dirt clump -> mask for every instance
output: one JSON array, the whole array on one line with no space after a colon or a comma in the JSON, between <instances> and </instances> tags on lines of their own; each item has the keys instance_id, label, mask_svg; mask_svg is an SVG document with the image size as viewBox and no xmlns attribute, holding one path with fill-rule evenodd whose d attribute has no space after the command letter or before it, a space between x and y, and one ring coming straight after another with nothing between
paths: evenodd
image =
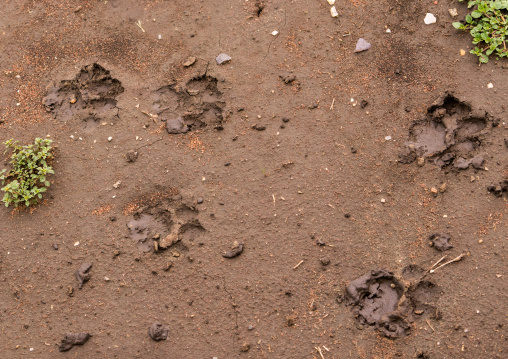
<instances>
[{"instance_id":1,"label":"dirt clump","mask_svg":"<svg viewBox=\"0 0 508 359\"><path fill-rule=\"evenodd\" d=\"M78 287L80 289L83 287L84 283L91 279L91 275L90 271L92 267L92 263L84 263L76 270L75 274L78 281L79 282Z\"/></svg>"},{"instance_id":2,"label":"dirt clump","mask_svg":"<svg viewBox=\"0 0 508 359\"><path fill-rule=\"evenodd\" d=\"M64 339L61 340L61 343L59 347L59 351L62 352L68 351L76 345L82 345L86 343L91 336L89 333L66 333Z\"/></svg>"},{"instance_id":3,"label":"dirt clump","mask_svg":"<svg viewBox=\"0 0 508 359\"><path fill-rule=\"evenodd\" d=\"M149 336L155 341L160 341L165 340L168 338L169 332L169 327L157 322L154 322L149 328Z\"/></svg>"},{"instance_id":4,"label":"dirt clump","mask_svg":"<svg viewBox=\"0 0 508 359\"><path fill-rule=\"evenodd\" d=\"M434 233L429 236L429 241L430 239L429 245L440 251L445 251L450 249L454 247L449 242L451 238L449 234L443 233Z\"/></svg>"},{"instance_id":5,"label":"dirt clump","mask_svg":"<svg viewBox=\"0 0 508 359\"><path fill-rule=\"evenodd\" d=\"M491 185L487 187L487 190L492 193L497 197L502 197L503 193L504 193L508 192L508 178L507 180L503 180L503 181L496 184Z\"/></svg>"}]
</instances>

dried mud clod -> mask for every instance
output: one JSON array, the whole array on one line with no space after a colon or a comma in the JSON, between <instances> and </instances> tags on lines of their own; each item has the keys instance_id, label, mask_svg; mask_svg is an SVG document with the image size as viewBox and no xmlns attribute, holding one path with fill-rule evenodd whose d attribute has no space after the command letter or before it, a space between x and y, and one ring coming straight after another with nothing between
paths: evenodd
<instances>
[{"instance_id":1,"label":"dried mud clod","mask_svg":"<svg viewBox=\"0 0 508 359\"><path fill-rule=\"evenodd\" d=\"M353 306L353 311L361 324L372 325L387 337L394 338L405 336L410 327L398 312L399 306L399 302L404 292L404 285L394 277L393 273L381 268L380 270L373 270L350 283L347 287L346 292L348 304Z\"/></svg>"},{"instance_id":2,"label":"dried mud clod","mask_svg":"<svg viewBox=\"0 0 508 359\"><path fill-rule=\"evenodd\" d=\"M79 282L78 287L80 289L83 287L84 283L88 281L91 277L91 273L89 272L92 267L92 263L83 263L77 270L75 274L78 281Z\"/></svg>"},{"instance_id":3,"label":"dried mud clod","mask_svg":"<svg viewBox=\"0 0 508 359\"><path fill-rule=\"evenodd\" d=\"M165 326L160 323L154 322L149 328L149 335L154 341L158 341L167 340L169 333L169 327Z\"/></svg>"},{"instance_id":4,"label":"dried mud clod","mask_svg":"<svg viewBox=\"0 0 508 359\"><path fill-rule=\"evenodd\" d=\"M418 158L422 159L427 158L433 159L435 164L441 167L452 165L458 169L466 169L471 165L477 169L481 169L484 161L478 154L483 138L492 129L492 120L486 111L472 109L471 105L457 98L450 92L446 92L433 103L427 110L426 116L422 119L414 122L410 127L409 138L399 155L399 163L412 163Z\"/></svg>"},{"instance_id":5,"label":"dried mud clod","mask_svg":"<svg viewBox=\"0 0 508 359\"><path fill-rule=\"evenodd\" d=\"M126 225L129 229L131 238L136 241L138 250L145 252L151 252L169 248L175 246L179 246L181 250L187 250L186 245L181 243L182 239L186 236L191 242L205 230L197 218L199 211L194 207L188 206L182 202L181 196L178 195L170 198L164 198L139 209L133 214L133 219Z\"/></svg>"},{"instance_id":6,"label":"dried mud clod","mask_svg":"<svg viewBox=\"0 0 508 359\"><path fill-rule=\"evenodd\" d=\"M82 345L86 343L91 336L89 333L66 333L64 339L61 340L61 345L60 343L59 350L60 352L64 352L69 350L76 345Z\"/></svg>"},{"instance_id":7,"label":"dried mud clod","mask_svg":"<svg viewBox=\"0 0 508 359\"><path fill-rule=\"evenodd\" d=\"M218 80L211 76L205 74L194 77L181 86L175 84L162 87L153 93L153 110L161 120L166 122L166 129L169 134L182 134L202 128L214 128L221 131L223 124L225 103L222 99L222 94L218 87Z\"/></svg>"},{"instance_id":8,"label":"dried mud clod","mask_svg":"<svg viewBox=\"0 0 508 359\"><path fill-rule=\"evenodd\" d=\"M508 179L507 179L495 184L491 185L487 187L487 190L492 193L497 197L502 197L503 195L503 193L508 193Z\"/></svg>"},{"instance_id":9,"label":"dried mud clod","mask_svg":"<svg viewBox=\"0 0 508 359\"><path fill-rule=\"evenodd\" d=\"M429 245L440 251L445 251L450 249L454 247L449 242L451 238L449 234L443 233L434 233L429 236Z\"/></svg>"},{"instance_id":10,"label":"dried mud clod","mask_svg":"<svg viewBox=\"0 0 508 359\"><path fill-rule=\"evenodd\" d=\"M46 97L42 101L47 111L53 113L56 118L66 122L74 118L80 118L84 123L86 128L97 125L99 120L103 119L111 121L118 116L117 102L116 97L124 91L124 89L120 81L112 77L109 71L98 64L94 63L83 67L78 75L72 80L64 80L49 86Z\"/></svg>"}]
</instances>

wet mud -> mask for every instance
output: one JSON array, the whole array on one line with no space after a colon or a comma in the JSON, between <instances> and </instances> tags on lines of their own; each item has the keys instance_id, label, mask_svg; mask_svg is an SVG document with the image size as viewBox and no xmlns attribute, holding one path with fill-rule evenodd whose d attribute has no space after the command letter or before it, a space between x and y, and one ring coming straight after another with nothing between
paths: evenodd
<instances>
[{"instance_id":1,"label":"wet mud","mask_svg":"<svg viewBox=\"0 0 508 359\"><path fill-rule=\"evenodd\" d=\"M406 335L409 327L405 320L397 313L400 299L404 293L404 287L402 283L394 277L393 273L384 269L373 270L353 281L347 287L347 296L348 304L352 306L354 313L361 324L372 325L382 333L390 338L394 338Z\"/></svg>"},{"instance_id":2,"label":"wet mud","mask_svg":"<svg viewBox=\"0 0 508 359\"><path fill-rule=\"evenodd\" d=\"M424 318L441 319L441 314L435 304L442 292L433 282L423 279L426 271L417 265L409 265L403 269L402 276L408 284L406 285L395 277L393 273L384 269L373 270L353 281L346 287L346 296L347 304L352 306L352 310L360 324L372 326L383 335L392 339L403 337L410 333L411 322Z\"/></svg>"},{"instance_id":3,"label":"wet mud","mask_svg":"<svg viewBox=\"0 0 508 359\"><path fill-rule=\"evenodd\" d=\"M81 124L84 129L92 129L96 127L101 120L111 122L118 118L118 110L116 97L120 94L124 92L124 88L119 80L112 77L110 72L97 63L93 63L82 68L78 75L73 80L65 80L52 84L48 87L47 94L42 101L47 111L52 113L56 119L66 122L76 118Z\"/></svg>"},{"instance_id":4,"label":"wet mud","mask_svg":"<svg viewBox=\"0 0 508 359\"><path fill-rule=\"evenodd\" d=\"M418 158L428 158L433 160L436 165L443 167L451 165L458 169L466 169L471 165L476 169L482 169L484 160L480 153L482 141L492 128L492 120L488 113L482 110L474 110L470 104L456 98L451 92L447 92L435 101L428 109L425 117L413 123L410 128L409 137L399 155L399 162L406 163L412 163Z\"/></svg>"},{"instance_id":5,"label":"wet mud","mask_svg":"<svg viewBox=\"0 0 508 359\"><path fill-rule=\"evenodd\" d=\"M225 102L223 101L221 92L218 88L218 80L211 76L205 74L192 78L183 85L170 85L159 88L152 96L153 100L153 110L157 117L166 123L166 129L169 134L182 134L204 128L212 128L218 130L223 128Z\"/></svg>"},{"instance_id":6,"label":"wet mud","mask_svg":"<svg viewBox=\"0 0 508 359\"><path fill-rule=\"evenodd\" d=\"M181 250L187 250L186 245L181 243L182 239L193 241L201 235L205 230L197 218L199 212L195 207L191 207L185 204L181 201L181 197L177 196L174 198L161 200L154 204L142 208L134 214L132 220L126 223L130 233L129 235L136 243L138 250L145 252L152 252L168 248L179 245Z\"/></svg>"}]
</instances>

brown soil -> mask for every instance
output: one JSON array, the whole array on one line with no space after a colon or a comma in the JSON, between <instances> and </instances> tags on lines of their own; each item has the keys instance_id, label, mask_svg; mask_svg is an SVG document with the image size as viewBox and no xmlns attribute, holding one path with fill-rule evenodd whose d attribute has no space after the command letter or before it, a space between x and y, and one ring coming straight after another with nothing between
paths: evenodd
<instances>
[{"instance_id":1,"label":"brown soil","mask_svg":"<svg viewBox=\"0 0 508 359\"><path fill-rule=\"evenodd\" d=\"M502 186L508 175L507 118L508 63L494 59L482 67L471 53L471 37L454 29L447 9L457 7L462 18L467 10L464 3L399 0L336 2L340 17L332 19L327 1L320 1L4 0L0 9L0 142L13 138L27 144L37 137L50 137L56 146L52 183L41 204L27 211L0 208L0 317L2 358L276 358L502 358L508 355L507 295L507 193ZM429 245L429 235L444 233L454 247L442 252ZM438 266L464 253L463 259L428 273L433 264L446 255ZM353 53L359 37L373 44L368 51ZM437 16L437 24L423 24L427 11ZM219 66L215 58L223 52L232 60ZM351 300L346 289L352 282L359 297ZM76 337L89 339L74 347L69 343Z\"/></svg>"}]
</instances>

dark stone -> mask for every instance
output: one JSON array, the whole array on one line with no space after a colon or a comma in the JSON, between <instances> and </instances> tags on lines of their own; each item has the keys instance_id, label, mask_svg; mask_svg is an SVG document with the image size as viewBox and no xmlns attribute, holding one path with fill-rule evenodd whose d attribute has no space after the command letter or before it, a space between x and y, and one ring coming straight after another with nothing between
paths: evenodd
<instances>
[{"instance_id":1,"label":"dark stone","mask_svg":"<svg viewBox=\"0 0 508 359\"><path fill-rule=\"evenodd\" d=\"M128 162L135 162L137 160L138 156L138 152L137 152L134 150L129 150L126 155L126 158Z\"/></svg>"}]
</instances>

